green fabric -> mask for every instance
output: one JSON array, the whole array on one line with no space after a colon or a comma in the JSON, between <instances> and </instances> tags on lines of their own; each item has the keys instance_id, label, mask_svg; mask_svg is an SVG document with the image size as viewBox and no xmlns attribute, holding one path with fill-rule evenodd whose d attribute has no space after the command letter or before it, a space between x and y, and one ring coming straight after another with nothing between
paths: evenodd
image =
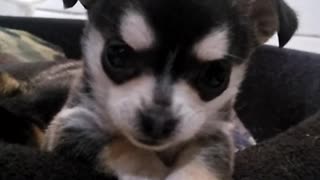
<instances>
[{"instance_id":1,"label":"green fabric","mask_svg":"<svg viewBox=\"0 0 320 180\"><path fill-rule=\"evenodd\" d=\"M29 33L23 31L10 29L6 28L0 27L0 63L7 62L32 62L47 61L51 61L64 58L63 52L57 47L39 38L34 36Z\"/></svg>"}]
</instances>

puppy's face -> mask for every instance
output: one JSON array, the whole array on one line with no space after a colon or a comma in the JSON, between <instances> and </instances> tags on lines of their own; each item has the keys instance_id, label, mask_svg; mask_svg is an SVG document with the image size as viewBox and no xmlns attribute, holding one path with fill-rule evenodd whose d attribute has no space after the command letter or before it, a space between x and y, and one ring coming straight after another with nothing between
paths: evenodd
<instances>
[{"instance_id":1,"label":"puppy's face","mask_svg":"<svg viewBox=\"0 0 320 180\"><path fill-rule=\"evenodd\" d=\"M228 117L233 104L233 100L244 73L247 59L255 46L260 43L256 26L248 12L244 12L244 3L232 0L156 0L152 1L146 0L98 0L91 2L89 10L89 24L83 41L86 63L85 67L96 99L102 109L105 126L112 126L125 136L133 143L138 146L155 150L161 150L188 140L204 133L218 129L223 131L228 130L230 122ZM272 23L273 27L265 28L262 36L270 37L276 29Z\"/></svg>"}]
</instances>

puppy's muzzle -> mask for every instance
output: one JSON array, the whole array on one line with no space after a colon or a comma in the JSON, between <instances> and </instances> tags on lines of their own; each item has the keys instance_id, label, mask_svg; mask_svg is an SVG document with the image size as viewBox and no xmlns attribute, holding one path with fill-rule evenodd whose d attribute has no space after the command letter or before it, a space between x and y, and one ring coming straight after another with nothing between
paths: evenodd
<instances>
[{"instance_id":1,"label":"puppy's muzzle","mask_svg":"<svg viewBox=\"0 0 320 180\"><path fill-rule=\"evenodd\" d=\"M155 106L155 107L144 109L146 110L141 111L138 113L139 127L140 132L142 136L137 140L144 144L153 146L154 145L159 145L163 143L167 140L172 136L173 136L175 131L178 124L178 120L173 114L167 107Z\"/></svg>"}]
</instances>

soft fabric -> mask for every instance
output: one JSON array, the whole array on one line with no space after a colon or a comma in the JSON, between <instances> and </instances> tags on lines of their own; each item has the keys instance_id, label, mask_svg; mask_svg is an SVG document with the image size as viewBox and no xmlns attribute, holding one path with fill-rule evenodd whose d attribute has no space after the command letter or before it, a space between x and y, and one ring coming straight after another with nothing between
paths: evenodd
<instances>
[{"instance_id":1,"label":"soft fabric","mask_svg":"<svg viewBox=\"0 0 320 180\"><path fill-rule=\"evenodd\" d=\"M74 75L80 71L81 62L67 61L56 61L52 62L22 63L8 64L0 66L0 141L15 144L37 147L42 143L43 134L50 121L52 120L54 116L62 107L67 97L69 89L73 79Z\"/></svg>"},{"instance_id":2,"label":"soft fabric","mask_svg":"<svg viewBox=\"0 0 320 180\"><path fill-rule=\"evenodd\" d=\"M72 80L70 74L72 74L75 66L79 71L79 66L76 64L68 63L72 60L67 60L64 54L60 48L48 42L25 31L12 29L8 28L0 27L0 119L0 141L15 144L19 144L34 147L38 147L42 141L44 131L52 117L59 111L67 96L68 90ZM61 68L58 64L64 64Z\"/></svg>"},{"instance_id":3,"label":"soft fabric","mask_svg":"<svg viewBox=\"0 0 320 180\"><path fill-rule=\"evenodd\" d=\"M235 180L318 180L320 176L320 112L284 133L260 144L255 147L246 150L237 154Z\"/></svg>"},{"instance_id":4,"label":"soft fabric","mask_svg":"<svg viewBox=\"0 0 320 180\"><path fill-rule=\"evenodd\" d=\"M4 63L19 62L32 62L47 61L51 61L65 57L62 52L58 47L24 31L17 30L1 27L0 28L0 64Z\"/></svg>"},{"instance_id":5,"label":"soft fabric","mask_svg":"<svg viewBox=\"0 0 320 180\"><path fill-rule=\"evenodd\" d=\"M28 17L16 17L0 16L0 26L8 28L15 29L23 30L30 33L55 45L62 48L67 57L73 59L79 59L81 56L81 46L80 48L81 41L81 37L85 23L83 20L67 19L40 18Z\"/></svg>"},{"instance_id":6,"label":"soft fabric","mask_svg":"<svg viewBox=\"0 0 320 180\"><path fill-rule=\"evenodd\" d=\"M265 46L258 49L253 56L246 76L237 99L236 108L238 115L241 120L250 130L258 142L271 138L276 134L280 133L296 125L301 121L316 113L320 108L320 54L302 52L300 51Z\"/></svg>"},{"instance_id":7,"label":"soft fabric","mask_svg":"<svg viewBox=\"0 0 320 180\"><path fill-rule=\"evenodd\" d=\"M0 179L3 180L116 180L108 176L97 173L95 170L91 169L91 166L85 162L74 159L68 159L58 154L51 154L43 153L34 149L22 146L16 145L12 145L4 144L0 143Z\"/></svg>"}]
</instances>

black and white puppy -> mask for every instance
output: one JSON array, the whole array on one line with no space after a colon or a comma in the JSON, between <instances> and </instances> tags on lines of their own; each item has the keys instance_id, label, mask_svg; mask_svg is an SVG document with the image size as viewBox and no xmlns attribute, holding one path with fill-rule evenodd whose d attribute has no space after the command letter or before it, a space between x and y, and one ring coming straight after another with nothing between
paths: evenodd
<instances>
[{"instance_id":1,"label":"black and white puppy","mask_svg":"<svg viewBox=\"0 0 320 180\"><path fill-rule=\"evenodd\" d=\"M232 114L234 98L245 73L248 61L255 48L262 44L278 31L281 47L291 38L297 27L297 20L294 12L281 0L82 0L83 5L88 9L89 20L83 39L84 66L82 75L76 83L67 103L49 127L44 148L50 151L58 151L75 155L93 162L99 170L113 174L121 180L232 180L233 152L231 130L233 125ZM78 0L64 0L66 8L73 6Z\"/></svg>"}]
</instances>

